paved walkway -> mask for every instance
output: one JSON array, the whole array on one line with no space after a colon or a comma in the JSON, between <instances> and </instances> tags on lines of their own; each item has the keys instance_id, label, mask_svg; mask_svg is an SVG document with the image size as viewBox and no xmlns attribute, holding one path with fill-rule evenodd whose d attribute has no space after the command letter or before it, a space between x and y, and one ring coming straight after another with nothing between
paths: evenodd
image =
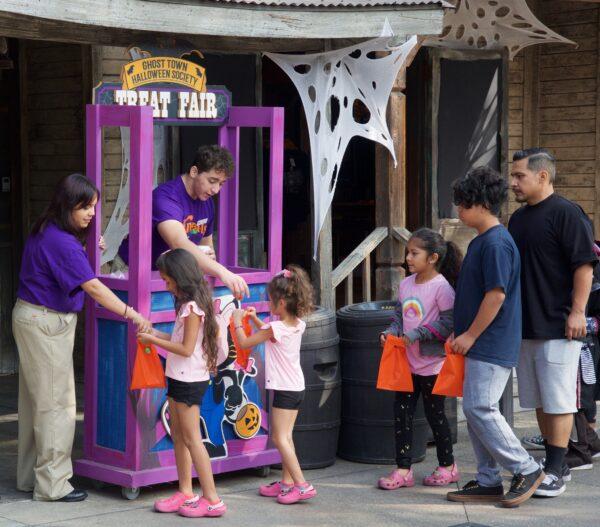
<instances>
[{"instance_id":1,"label":"paved walkway","mask_svg":"<svg viewBox=\"0 0 600 527\"><path fill-rule=\"evenodd\" d=\"M388 492L375 489L377 478L391 467L361 464L338 460L332 467L307 472L307 477L318 488L319 496L310 502L292 506L283 506L257 495L257 488L264 480L249 472L220 475L216 478L217 486L230 511L221 519L191 520L172 515L166 516L151 512L152 501L173 492L174 485L160 485L143 489L139 498L133 501L123 500L117 487L95 488L90 480L79 480L78 484L89 490L90 497L84 502L75 504L34 502L29 494L14 490L16 459L16 385L14 377L0 377L0 527L19 527L23 525L40 525L61 527L98 526L116 527L189 525L195 522L247 527L284 526L342 526L346 527L388 525L412 527L448 527L468 523L495 526L591 527L600 525L600 462L594 470L576 472L565 494L555 499L532 499L518 509L507 510L490 505L462 505L445 501L445 489L428 488L418 485L414 488ZM455 453L465 482L473 477L474 465L465 425L461 422ZM516 414L515 428L519 436L536 431L535 418L531 411ZM429 448L426 461L414 466L419 479L435 467L435 451ZM75 458L80 454L82 419L78 422ZM271 479L278 479L279 472L274 470ZM78 394L82 393L82 386L78 384Z\"/></svg>"}]
</instances>

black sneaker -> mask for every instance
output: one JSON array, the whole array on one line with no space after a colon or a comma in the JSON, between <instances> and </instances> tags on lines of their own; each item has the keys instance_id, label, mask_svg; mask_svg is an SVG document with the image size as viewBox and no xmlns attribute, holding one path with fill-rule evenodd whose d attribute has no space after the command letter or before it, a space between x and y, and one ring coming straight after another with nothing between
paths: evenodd
<instances>
[{"instance_id":1,"label":"black sneaker","mask_svg":"<svg viewBox=\"0 0 600 527\"><path fill-rule=\"evenodd\" d=\"M562 477L555 475L549 472L545 477L543 481L534 493L536 497L555 497L565 492L566 488L566 485Z\"/></svg>"},{"instance_id":2,"label":"black sneaker","mask_svg":"<svg viewBox=\"0 0 600 527\"><path fill-rule=\"evenodd\" d=\"M500 505L507 508L517 507L531 497L544 479L545 474L540 467L534 472L527 475L519 474L515 474L512 479L511 486L509 490L501 500Z\"/></svg>"},{"instance_id":3,"label":"black sneaker","mask_svg":"<svg viewBox=\"0 0 600 527\"><path fill-rule=\"evenodd\" d=\"M465 484L461 490L449 492L447 494L447 498L449 501L462 502L496 502L502 499L504 492L503 486L501 485L490 487L481 486L475 479Z\"/></svg>"},{"instance_id":4,"label":"black sneaker","mask_svg":"<svg viewBox=\"0 0 600 527\"><path fill-rule=\"evenodd\" d=\"M570 470L588 470L593 468L593 465L591 455L586 456L587 459L583 459L583 457L574 452L570 451L565 455L565 462L569 469L569 479L566 479L564 473L561 475L564 481L570 481Z\"/></svg>"},{"instance_id":5,"label":"black sneaker","mask_svg":"<svg viewBox=\"0 0 600 527\"><path fill-rule=\"evenodd\" d=\"M572 478L570 465L567 462L567 456L565 456L565 462L562 467L561 472L561 476L563 480L563 481L567 482L571 481ZM545 470L545 462L546 458L544 457L540 459L539 463L542 470ZM574 469L572 470L576 470L578 469Z\"/></svg>"}]
</instances>

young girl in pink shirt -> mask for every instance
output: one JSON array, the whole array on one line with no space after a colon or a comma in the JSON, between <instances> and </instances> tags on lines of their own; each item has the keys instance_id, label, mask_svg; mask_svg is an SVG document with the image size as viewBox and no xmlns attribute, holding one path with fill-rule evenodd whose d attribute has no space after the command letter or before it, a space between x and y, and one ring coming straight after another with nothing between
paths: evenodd
<instances>
[{"instance_id":1,"label":"young girl in pink shirt","mask_svg":"<svg viewBox=\"0 0 600 527\"><path fill-rule=\"evenodd\" d=\"M226 511L226 506L217 494L209 456L203 443L200 431L200 410L202 399L210 381L210 373L215 373L218 362L225 359L227 352L226 322L215 316L211 292L193 255L184 249L173 249L161 255L157 261L157 266L169 292L175 297L176 321L171 335L153 329L151 333L138 333L138 339L144 344L155 344L168 352L166 364L166 375L168 383L167 395L169 404L171 436L173 441L179 482L179 491L172 496L155 502L155 510L159 512L176 512L185 517L222 516ZM199 477L203 496L199 497L193 494L191 468L192 462Z\"/></svg>"},{"instance_id":2,"label":"young girl in pink shirt","mask_svg":"<svg viewBox=\"0 0 600 527\"><path fill-rule=\"evenodd\" d=\"M265 376L266 388L273 391L273 401L271 413L272 440L281 454L283 471L281 481L260 487L260 494L269 497L277 497L277 501L282 504L291 504L314 497L317 493L313 486L306 482L295 453L292 434L300 405L304 397L305 386L303 373L300 364L300 349L302 336L306 325L299 317L306 315L313 309L313 290L309 279L305 271L299 267L290 265L274 277L269 283L267 289L269 297L271 313L276 319L265 325L256 315L256 309L236 310L233 316L236 334L241 348L249 348L265 342ZM245 314L249 314L258 331L247 338L242 327L242 319Z\"/></svg>"},{"instance_id":3,"label":"young girl in pink shirt","mask_svg":"<svg viewBox=\"0 0 600 527\"><path fill-rule=\"evenodd\" d=\"M445 241L440 234L430 229L422 228L413 233L408 243L406 261L410 275L400 283L399 296L392 325L380 336L382 347L388 334L400 337L406 345L407 356L413 379L414 393L396 392L394 407L397 468L388 475L379 479L379 487L388 490L413 486L415 481L411 463L413 420L418 399L422 395L426 418L433 431L439 465L432 474L424 478L423 483L430 486L442 486L458 481L460 477L457 466L454 461L450 429L444 410L445 397L433 394L432 390L445 358L444 343L453 331L454 288L462 259L459 249L454 243Z\"/></svg>"}]
</instances>

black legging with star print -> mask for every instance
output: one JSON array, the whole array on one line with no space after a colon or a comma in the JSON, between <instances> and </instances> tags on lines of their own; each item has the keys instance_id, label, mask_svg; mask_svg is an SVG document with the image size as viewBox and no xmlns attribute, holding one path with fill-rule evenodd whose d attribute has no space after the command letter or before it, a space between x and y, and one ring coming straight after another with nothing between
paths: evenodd
<instances>
[{"instance_id":1,"label":"black legging with star print","mask_svg":"<svg viewBox=\"0 0 600 527\"><path fill-rule=\"evenodd\" d=\"M420 395L422 396L426 418L433 432L437 453L439 466L451 466L454 462L451 433L448 421L445 414L444 407L445 397L432 394L433 389L437 376L423 376L412 374L414 393L396 392L394 407L395 418L396 460L398 468L407 469L411 467L412 458L413 420L417 403Z\"/></svg>"}]
</instances>

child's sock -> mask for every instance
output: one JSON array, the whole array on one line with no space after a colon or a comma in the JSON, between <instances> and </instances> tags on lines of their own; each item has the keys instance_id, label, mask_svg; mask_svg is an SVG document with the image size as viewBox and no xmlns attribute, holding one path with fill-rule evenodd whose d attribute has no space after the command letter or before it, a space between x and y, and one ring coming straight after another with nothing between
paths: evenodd
<instances>
[{"instance_id":1,"label":"child's sock","mask_svg":"<svg viewBox=\"0 0 600 527\"><path fill-rule=\"evenodd\" d=\"M545 466L545 472L554 474L556 476L560 476L562 472L562 469L567 448L558 447L547 443L546 445L547 455Z\"/></svg>"}]
</instances>

